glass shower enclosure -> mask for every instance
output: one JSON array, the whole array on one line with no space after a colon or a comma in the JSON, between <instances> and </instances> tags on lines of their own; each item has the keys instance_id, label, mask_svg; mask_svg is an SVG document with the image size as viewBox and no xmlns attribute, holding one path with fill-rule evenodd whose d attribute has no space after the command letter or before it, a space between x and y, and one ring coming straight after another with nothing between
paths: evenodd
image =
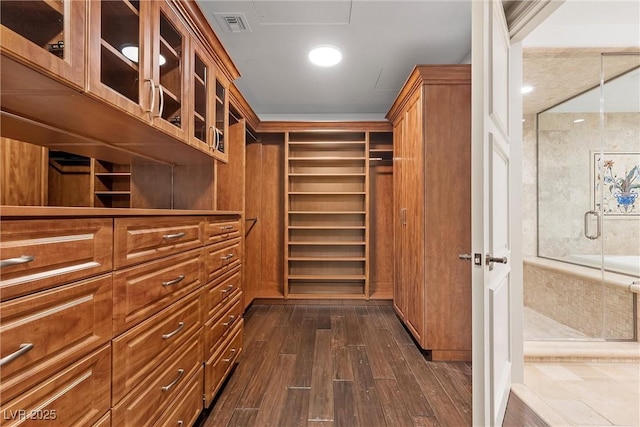
<instances>
[{"instance_id":1,"label":"glass shower enclosure","mask_svg":"<svg viewBox=\"0 0 640 427\"><path fill-rule=\"evenodd\" d=\"M636 53L601 54L600 84L537 115L538 251L538 256L546 262L536 274L535 292L525 292L525 306L556 324L534 339L605 340L635 340L637 335L637 295L630 292L629 285L640 277L640 54Z\"/></svg>"}]
</instances>

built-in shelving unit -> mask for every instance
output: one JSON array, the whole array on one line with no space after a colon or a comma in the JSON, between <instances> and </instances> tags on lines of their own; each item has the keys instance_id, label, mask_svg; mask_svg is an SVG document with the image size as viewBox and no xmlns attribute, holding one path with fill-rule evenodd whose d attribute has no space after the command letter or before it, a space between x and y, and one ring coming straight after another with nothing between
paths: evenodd
<instances>
[{"instance_id":1,"label":"built-in shelving unit","mask_svg":"<svg viewBox=\"0 0 640 427\"><path fill-rule=\"evenodd\" d=\"M368 298L368 191L369 147L368 132L290 132L286 134L285 241L285 298Z\"/></svg>"},{"instance_id":2,"label":"built-in shelving unit","mask_svg":"<svg viewBox=\"0 0 640 427\"><path fill-rule=\"evenodd\" d=\"M92 190L93 196L91 207L127 208L131 208L131 169L129 164L117 164L99 160L91 159Z\"/></svg>"}]
</instances>

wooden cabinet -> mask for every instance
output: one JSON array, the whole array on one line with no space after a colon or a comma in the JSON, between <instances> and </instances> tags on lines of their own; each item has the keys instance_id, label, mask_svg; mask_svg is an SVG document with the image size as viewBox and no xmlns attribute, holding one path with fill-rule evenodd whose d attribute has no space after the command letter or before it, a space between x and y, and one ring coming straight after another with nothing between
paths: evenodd
<instances>
[{"instance_id":1,"label":"wooden cabinet","mask_svg":"<svg viewBox=\"0 0 640 427\"><path fill-rule=\"evenodd\" d=\"M47 377L26 392L14 399L0 405L0 411L3 415L3 426L50 424L63 426L80 425L93 425L109 410L110 404L111 346L106 345L68 367ZM25 423L26 414L33 414L32 423Z\"/></svg>"},{"instance_id":2,"label":"wooden cabinet","mask_svg":"<svg viewBox=\"0 0 640 427\"><path fill-rule=\"evenodd\" d=\"M157 369L158 364L176 350L184 340L198 332L202 325L200 318L200 293L196 292L174 305L151 317L132 329L114 338L113 343L114 354L113 363L113 399L115 404L152 372Z\"/></svg>"},{"instance_id":3,"label":"wooden cabinet","mask_svg":"<svg viewBox=\"0 0 640 427\"><path fill-rule=\"evenodd\" d=\"M213 60L207 51L196 39L192 37L190 55L190 73L189 82L191 90L191 114L191 128L189 138L190 143L222 162L227 163L229 158L228 135L229 124L228 119L229 104L228 93L229 85L222 73L218 71Z\"/></svg>"},{"instance_id":4,"label":"wooden cabinet","mask_svg":"<svg viewBox=\"0 0 640 427\"><path fill-rule=\"evenodd\" d=\"M286 134L285 170L285 298L368 298L368 132L298 132Z\"/></svg>"},{"instance_id":5,"label":"wooden cabinet","mask_svg":"<svg viewBox=\"0 0 640 427\"><path fill-rule=\"evenodd\" d=\"M143 2L124 0L91 0L89 4L89 72L88 91L112 105L144 120L182 141L187 141L188 114L186 61L188 49L189 36L186 28L170 5L164 1Z\"/></svg>"},{"instance_id":6,"label":"wooden cabinet","mask_svg":"<svg viewBox=\"0 0 640 427\"><path fill-rule=\"evenodd\" d=\"M0 300L3 301L94 275L110 271L112 266L113 219L87 218L85 219L40 219L28 221L18 220L3 220L0 232L0 247L2 254L0 289Z\"/></svg>"},{"instance_id":7,"label":"wooden cabinet","mask_svg":"<svg viewBox=\"0 0 640 427\"><path fill-rule=\"evenodd\" d=\"M240 214L229 212L219 215L214 212L189 215L148 213L132 217L120 211L115 218L72 217L73 208L37 208L43 218L36 219L23 208L3 207L1 239L3 258L0 311L0 409L5 416L2 425L17 425L24 411L35 411L43 416L54 417L58 425L130 426L179 424L192 425L203 409L204 383L211 385L206 391L208 406L230 372L242 350L243 305L242 300ZM107 215L108 210L103 209L90 214ZM213 253L214 263L204 255ZM86 215L90 210L78 209Z\"/></svg>"},{"instance_id":8,"label":"wooden cabinet","mask_svg":"<svg viewBox=\"0 0 640 427\"><path fill-rule=\"evenodd\" d=\"M15 299L0 304L0 346L3 358L8 358L12 355L18 355L14 360L4 363L0 368L0 392L4 401L12 398L39 383L76 359L80 355L85 354L110 341L112 334L111 274L108 274Z\"/></svg>"},{"instance_id":9,"label":"wooden cabinet","mask_svg":"<svg viewBox=\"0 0 640 427\"><path fill-rule=\"evenodd\" d=\"M88 72L87 91L107 103L149 122L157 107L156 82L151 79L151 51L153 47L151 40L153 2L121 0L92 0L87 2L89 10L88 29ZM139 56L141 51L143 56Z\"/></svg>"},{"instance_id":10,"label":"wooden cabinet","mask_svg":"<svg viewBox=\"0 0 640 427\"><path fill-rule=\"evenodd\" d=\"M40 0L28 1L7 1L3 0L0 4L1 25L0 30L1 50L3 54L35 68L51 77L83 90L85 82L85 49L86 3L82 1L65 0L55 1Z\"/></svg>"},{"instance_id":11,"label":"wooden cabinet","mask_svg":"<svg viewBox=\"0 0 640 427\"><path fill-rule=\"evenodd\" d=\"M430 350L433 360L471 360L471 281L469 265L459 261L458 254L467 252L470 245L470 206L471 94L469 65L419 66L415 68L387 116L394 124L394 221L396 256L395 273L394 306L398 314L424 350Z\"/></svg>"},{"instance_id":12,"label":"wooden cabinet","mask_svg":"<svg viewBox=\"0 0 640 427\"><path fill-rule=\"evenodd\" d=\"M118 268L142 262L160 258L186 250L202 246L203 238L202 229L204 220L200 217L135 217L133 218L116 218L114 226L114 267Z\"/></svg>"}]
</instances>

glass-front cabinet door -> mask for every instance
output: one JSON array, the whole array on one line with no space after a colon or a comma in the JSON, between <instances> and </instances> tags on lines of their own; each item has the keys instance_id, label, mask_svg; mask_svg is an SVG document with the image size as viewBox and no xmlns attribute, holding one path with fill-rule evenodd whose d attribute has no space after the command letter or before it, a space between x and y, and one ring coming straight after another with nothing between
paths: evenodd
<instances>
[{"instance_id":1,"label":"glass-front cabinet door","mask_svg":"<svg viewBox=\"0 0 640 427\"><path fill-rule=\"evenodd\" d=\"M211 154L214 133L213 128L214 116L212 99L214 95L213 84L215 80L215 74L212 60L199 43L192 41L191 58L192 58L191 67L192 112L191 116L193 128L190 131L190 144L201 150Z\"/></svg>"},{"instance_id":2,"label":"glass-front cabinet door","mask_svg":"<svg viewBox=\"0 0 640 427\"><path fill-rule=\"evenodd\" d=\"M214 130L213 153L214 158L224 162L228 162L228 142L227 138L228 120L228 89L229 85L219 74L216 78L215 99L215 125Z\"/></svg>"},{"instance_id":3,"label":"glass-front cabinet door","mask_svg":"<svg viewBox=\"0 0 640 427\"><path fill-rule=\"evenodd\" d=\"M187 71L188 45L189 36L186 28L176 14L166 2L153 1L154 8L153 17L155 23L153 38L153 49L150 61L152 65L152 79L158 87L158 108L154 112L153 123L167 132L184 141L188 141L187 130L189 126L188 113L188 100L187 93L189 88Z\"/></svg>"},{"instance_id":4,"label":"glass-front cabinet door","mask_svg":"<svg viewBox=\"0 0 640 427\"><path fill-rule=\"evenodd\" d=\"M149 43L149 8L152 2L123 0L90 0L89 5L89 71L88 92L133 115L137 115L150 121L152 111L157 104L155 85L148 76L146 57L151 57L147 52L151 47Z\"/></svg>"},{"instance_id":5,"label":"glass-front cabinet door","mask_svg":"<svg viewBox=\"0 0 640 427\"><path fill-rule=\"evenodd\" d=\"M84 89L84 80L86 4L84 1L61 0L43 0L17 1L1 0L0 5L0 44L3 55L10 56L37 68L42 72L67 83L79 89Z\"/></svg>"}]
</instances>

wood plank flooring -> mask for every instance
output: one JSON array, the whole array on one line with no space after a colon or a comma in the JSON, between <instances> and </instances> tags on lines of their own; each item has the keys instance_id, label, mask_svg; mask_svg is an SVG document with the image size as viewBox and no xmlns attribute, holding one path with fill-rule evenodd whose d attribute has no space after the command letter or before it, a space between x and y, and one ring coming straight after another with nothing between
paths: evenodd
<instances>
[{"instance_id":1,"label":"wood plank flooring","mask_svg":"<svg viewBox=\"0 0 640 427\"><path fill-rule=\"evenodd\" d=\"M209 410L204 413L199 423L201 427L417 427L471 425L471 364L462 362L430 362L425 360L389 305L253 305L245 315L245 349L234 372ZM511 399L506 420L512 425L547 426L518 399L515 412L511 411Z\"/></svg>"}]
</instances>

